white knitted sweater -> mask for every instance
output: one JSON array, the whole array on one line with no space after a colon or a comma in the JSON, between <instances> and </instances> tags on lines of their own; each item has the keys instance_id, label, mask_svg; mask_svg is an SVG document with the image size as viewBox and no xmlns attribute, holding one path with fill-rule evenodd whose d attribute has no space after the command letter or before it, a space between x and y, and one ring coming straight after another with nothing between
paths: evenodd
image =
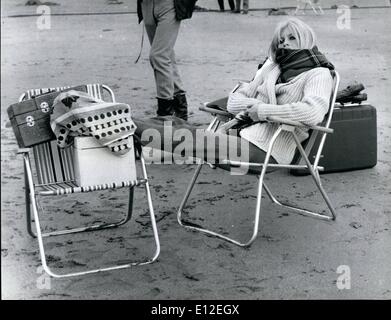
<instances>
[{"instance_id":1,"label":"white knitted sweater","mask_svg":"<svg viewBox=\"0 0 391 320\"><path fill-rule=\"evenodd\" d=\"M275 84L281 72L278 65L269 59L265 63L258 71L253 81L242 85L240 89L229 95L227 107L228 111L235 114L241 111L247 110L248 106L256 105L259 119L262 121L268 116L276 116L305 123L311 125L315 125L321 122L328 111L329 104L332 88L332 78L330 72L327 68L320 67L304 72L285 83ZM249 127L243 129L240 133L241 137L249 141L266 152L270 141L279 124L265 123L257 123ZM292 136L289 132L283 131L277 138L271 154L278 163L283 164L291 164L296 149L296 145ZM301 142L308 138L308 130L295 128L295 132Z\"/></svg>"}]
</instances>

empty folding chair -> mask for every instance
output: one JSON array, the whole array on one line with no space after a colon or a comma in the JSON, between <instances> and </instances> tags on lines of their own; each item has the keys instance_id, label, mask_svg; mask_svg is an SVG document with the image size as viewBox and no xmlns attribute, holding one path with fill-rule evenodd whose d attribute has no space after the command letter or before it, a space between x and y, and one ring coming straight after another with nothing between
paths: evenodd
<instances>
[{"instance_id":1,"label":"empty folding chair","mask_svg":"<svg viewBox=\"0 0 391 320\"><path fill-rule=\"evenodd\" d=\"M337 72L331 71L333 78L333 88L330 99L329 110L325 118L324 126L308 126L300 122L283 119L276 117L268 117L266 121L280 124L278 128L271 140L267 151L264 163L248 163L226 160L220 163L229 165L233 167L245 166L249 168L258 169L257 173L259 180L253 229L252 234L249 240L245 242L240 242L219 233L197 226L184 220L182 216L184 209L203 166L205 162L200 161L197 167L183 199L178 209L177 218L179 224L192 230L197 230L222 239L240 246L250 246L256 238L258 232L261 208L262 193L262 189L265 189L266 193L275 204L291 209L298 213L325 220L335 220L336 214L334 209L322 185L319 173L323 168L318 165L327 134L333 133L333 129L329 128L333 113L336 96L339 84L339 76ZM309 171L331 214L328 215L311 211L280 202L272 193L263 180L268 169L283 169L292 169L309 170ZM297 146L298 151L304 164L273 164L269 163L270 158L274 143L278 135L284 131L288 132L292 134ZM234 115L217 108L211 107L211 104L205 104L201 110L211 113L214 117L207 130L214 132L218 129L222 122L230 118L234 118ZM304 147L300 142L294 130L297 127L310 129L309 136ZM322 135L313 163L309 160L308 156L314 145L315 138L318 133ZM254 170L249 170L248 174L254 174Z\"/></svg>"},{"instance_id":2,"label":"empty folding chair","mask_svg":"<svg viewBox=\"0 0 391 320\"><path fill-rule=\"evenodd\" d=\"M297 0L297 5L296 9L294 13L296 15L300 9L300 4L304 4L303 12L305 12L308 4L311 7L315 14L318 14L318 10L317 12L316 7L318 8L319 12L319 14L324 14L324 12L321 6L321 1L319 0Z\"/></svg>"},{"instance_id":3,"label":"empty folding chair","mask_svg":"<svg viewBox=\"0 0 391 320\"><path fill-rule=\"evenodd\" d=\"M156 260L160 252L160 246L146 168L144 159L139 144L134 143L135 149L128 152L137 152L141 162L142 177L131 181L124 181L120 183L106 183L101 185L81 186L76 185L73 163L74 152L72 147L62 149L58 147L56 141L52 140L27 148L19 149L18 153L23 155L24 163L27 228L30 235L38 239L39 248L42 264L45 271L50 275L58 278L75 276L111 270L127 268L137 265L149 264ZM82 232L99 230L117 227L124 224L130 220L132 214L134 187L144 184L156 249L152 257L147 260L139 261L133 261L128 263L84 271L64 274L56 274L49 268L45 253L44 238ZM118 188L129 188L129 202L127 214L121 221L102 223L76 228L43 233L39 217L42 212L38 199L45 196L53 196L60 197L67 194L91 192ZM107 94L111 97L111 101L115 102L114 92L107 86L99 84L86 85L88 94L100 99ZM19 102L48 92L59 91L69 87L30 90L20 96ZM33 232L31 210L34 218L36 233ZM128 163L136 170L136 163Z\"/></svg>"}]
</instances>

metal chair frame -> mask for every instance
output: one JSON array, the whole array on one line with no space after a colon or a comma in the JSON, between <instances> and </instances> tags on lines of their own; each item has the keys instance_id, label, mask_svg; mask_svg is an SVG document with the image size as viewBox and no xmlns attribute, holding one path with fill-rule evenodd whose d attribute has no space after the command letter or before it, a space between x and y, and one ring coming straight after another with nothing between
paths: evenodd
<instances>
[{"instance_id":1,"label":"metal chair frame","mask_svg":"<svg viewBox=\"0 0 391 320\"><path fill-rule=\"evenodd\" d=\"M38 148L45 148L48 150L52 148L58 148L54 140L29 148L18 149L18 154L23 154L24 164L25 187L27 230L30 235L38 240L40 255L43 268L49 275L55 278L60 278L78 276L106 271L128 268L132 266L149 264L153 262L158 258L160 251L160 245L150 190L145 162L141 150L138 151L140 157L142 172L142 178L137 180L120 184L111 184L100 186L93 186L85 188L76 186L73 181L69 180L61 181L56 181L49 183L40 183L36 174L34 175L31 164L30 153L32 153L35 161L41 161L37 157ZM156 249L152 257L147 260L139 261L135 261L123 264L77 272L62 274L58 274L54 272L49 268L46 257L43 238L90 231L94 231L111 228L118 227L126 223L131 219L133 207L134 186L144 185L145 189L148 206ZM39 215L43 213L43 209L39 204L39 198L42 196L50 196L61 195L69 193L76 193L96 191L100 190L121 188L124 187L129 187L129 197L128 210L124 218L117 222L103 223L76 228L44 233L42 231ZM106 85L95 84L87 85L88 93L98 98L102 99L103 90L110 94L112 102L115 102L115 97L113 91ZM20 96L19 101L22 101L36 95L48 92L59 91L69 87L63 87L59 88L50 88L30 90ZM41 187L50 187L48 191L37 191ZM32 216L34 219L36 234L32 229ZM46 165L44 161L37 164L44 167Z\"/></svg>"},{"instance_id":2,"label":"metal chair frame","mask_svg":"<svg viewBox=\"0 0 391 320\"><path fill-rule=\"evenodd\" d=\"M304 0L297 0L297 5L296 9L294 13L295 15L299 12L301 3L304 3L304 8L302 8L303 12L305 12L308 4L312 9L316 15L318 15L318 11L315 8L315 6L317 6L319 10L319 14L324 14L324 12L321 6L320 1Z\"/></svg>"},{"instance_id":3,"label":"metal chair frame","mask_svg":"<svg viewBox=\"0 0 391 320\"><path fill-rule=\"evenodd\" d=\"M196 230L219 238L242 247L250 246L256 238L258 233L261 209L262 191L264 189L272 202L280 206L291 209L300 214L328 221L336 220L336 213L328 196L322 185L319 173L324 168L318 165L327 134L333 133L333 129L329 128L332 117L335 102L340 80L339 75L335 70L332 73L334 85L331 95L329 109L324 127L318 126L309 126L299 122L284 119L276 117L268 117L266 121L280 124L277 130L271 140L265 158L264 163L247 163L236 161L225 160L222 163L234 166L246 165L261 168L261 172L258 176L259 179L253 229L251 238L245 242L240 242L224 235L207 229L202 227L198 227L183 220L182 214L202 167L206 163L200 160L197 166L177 213L177 220L179 224L191 230ZM284 169L308 169L315 183L327 205L331 215L328 215L297 207L279 201L272 193L270 189L264 182L265 175L268 168ZM286 131L292 134L297 146L297 148L305 164L291 164L287 165L281 164L270 164L269 161L275 140L282 131ZM221 122L221 116L233 118L233 115L227 112L208 107L208 103L199 109L211 113L214 117L207 130L214 132L217 130ZM312 130L309 141L305 151L294 131L296 127L304 127ZM322 135L319 146L313 163L311 163L308 157L318 132Z\"/></svg>"}]
</instances>

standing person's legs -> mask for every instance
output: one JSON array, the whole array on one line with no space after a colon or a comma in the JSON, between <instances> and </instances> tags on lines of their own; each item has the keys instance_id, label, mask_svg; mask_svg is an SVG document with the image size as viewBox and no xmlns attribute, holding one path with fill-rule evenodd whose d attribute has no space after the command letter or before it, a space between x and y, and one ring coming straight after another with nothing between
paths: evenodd
<instances>
[{"instance_id":1,"label":"standing person's legs","mask_svg":"<svg viewBox=\"0 0 391 320\"><path fill-rule=\"evenodd\" d=\"M176 62L175 56L175 52L173 50L172 54L171 59L173 67L174 92L174 115L186 121L188 120L188 106L186 97L186 93L183 88L181 79L180 77L178 68Z\"/></svg>"},{"instance_id":2,"label":"standing person's legs","mask_svg":"<svg viewBox=\"0 0 391 320\"><path fill-rule=\"evenodd\" d=\"M235 9L235 5L234 0L228 0L231 12L232 11L236 10Z\"/></svg>"},{"instance_id":3,"label":"standing person's legs","mask_svg":"<svg viewBox=\"0 0 391 320\"><path fill-rule=\"evenodd\" d=\"M158 115L171 115L174 111L174 82L176 82L177 89L181 87L179 75L177 71L175 73L175 60L171 61L174 54L174 46L179 32L180 22L176 18L174 4L173 0L143 0L142 5L145 26L151 46L150 55L150 62L153 69L156 85L158 105Z\"/></svg>"},{"instance_id":4,"label":"standing person's legs","mask_svg":"<svg viewBox=\"0 0 391 320\"><path fill-rule=\"evenodd\" d=\"M249 7L249 0L243 0L243 13L246 14L248 13Z\"/></svg>"},{"instance_id":5,"label":"standing person's legs","mask_svg":"<svg viewBox=\"0 0 391 320\"><path fill-rule=\"evenodd\" d=\"M218 0L218 4L219 4L220 11L224 11L225 10L224 1L226 0ZM234 11L235 9L235 4L234 0L228 0L229 6L231 11Z\"/></svg>"},{"instance_id":6,"label":"standing person's legs","mask_svg":"<svg viewBox=\"0 0 391 320\"><path fill-rule=\"evenodd\" d=\"M150 44L152 45L156 30L157 25L157 21L155 20L154 13L154 0L143 0L141 3L141 7L143 18L144 23Z\"/></svg>"},{"instance_id":7,"label":"standing person's legs","mask_svg":"<svg viewBox=\"0 0 391 320\"><path fill-rule=\"evenodd\" d=\"M240 13L241 4L241 0L236 0L236 4L234 12L236 13Z\"/></svg>"},{"instance_id":8,"label":"standing person's legs","mask_svg":"<svg viewBox=\"0 0 391 320\"><path fill-rule=\"evenodd\" d=\"M224 4L224 0L218 0L218 4L220 9L220 11L224 11L225 9Z\"/></svg>"}]
</instances>

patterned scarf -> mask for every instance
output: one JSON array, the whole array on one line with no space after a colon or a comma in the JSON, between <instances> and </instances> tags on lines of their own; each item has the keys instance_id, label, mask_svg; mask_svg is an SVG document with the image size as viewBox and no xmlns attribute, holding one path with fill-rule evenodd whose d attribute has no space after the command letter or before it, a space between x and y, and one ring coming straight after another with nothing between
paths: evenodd
<instances>
[{"instance_id":1,"label":"patterned scarf","mask_svg":"<svg viewBox=\"0 0 391 320\"><path fill-rule=\"evenodd\" d=\"M312 49L300 49L296 50L279 48L276 53L276 62L280 65L281 73L276 83L283 83L287 82L292 78L302 73L317 67L324 67L334 71L334 66L327 59L318 49L315 45Z\"/></svg>"},{"instance_id":2,"label":"patterned scarf","mask_svg":"<svg viewBox=\"0 0 391 320\"><path fill-rule=\"evenodd\" d=\"M53 103L53 112L50 118L50 125L57 139L57 142L60 147L69 147L73 142L73 136L94 136L100 144L107 147L111 152L117 155L122 155L130 151L131 145L129 138L134 134L136 127L130 116L130 106L123 103L111 102L107 102L93 97L84 92L72 90L60 94Z\"/></svg>"}]
</instances>

